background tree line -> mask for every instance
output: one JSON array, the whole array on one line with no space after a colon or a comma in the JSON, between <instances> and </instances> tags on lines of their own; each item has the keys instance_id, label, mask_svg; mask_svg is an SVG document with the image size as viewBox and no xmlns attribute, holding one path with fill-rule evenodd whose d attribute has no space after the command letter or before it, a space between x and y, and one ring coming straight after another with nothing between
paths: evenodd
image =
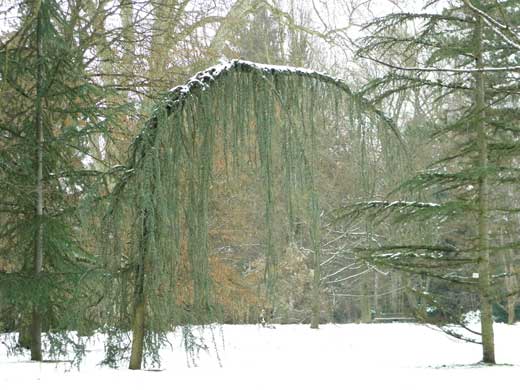
<instances>
[{"instance_id":1,"label":"background tree line","mask_svg":"<svg viewBox=\"0 0 520 390\"><path fill-rule=\"evenodd\" d=\"M377 19L385 2L287 2L245 1L38 0L9 2L2 10L4 23L0 49L0 122L1 212L0 244L2 325L5 331L20 331L20 345L30 345L33 360L41 360L41 331L53 331L56 347L66 340L81 350L80 339L71 340L67 330L74 329L86 334L107 326L106 313L118 313L111 324L125 331L131 328L132 300L138 275L131 254L132 220L119 233L118 250L125 254L115 266L104 261L104 216L109 208L107 199L122 176L128 148L148 118L154 101L170 88L223 57L315 68L347 80L397 123L397 135L347 116L338 116L334 106L324 111L317 180L321 195L320 321L368 322L385 314L415 315L428 321L459 321L462 313L479 307L486 318L488 340L491 311L514 323L517 292L516 146L519 51L518 12L514 1L457 1L444 6L432 1L429 8L406 11L393 8L391 14ZM275 232L279 266L275 301L266 302L264 280L262 178L246 174L229 180L226 158L216 159L209 202L209 264L221 320L229 323L257 322L262 308L272 312L273 322L310 322L313 280L317 272L303 222L296 220L291 232L281 223ZM189 282L190 266L181 262L176 272L181 325L189 323L193 293ZM370 20L363 33L358 31L359 20ZM276 210L277 219L284 220L286 211ZM488 341L487 361L493 360Z\"/></svg>"}]
</instances>

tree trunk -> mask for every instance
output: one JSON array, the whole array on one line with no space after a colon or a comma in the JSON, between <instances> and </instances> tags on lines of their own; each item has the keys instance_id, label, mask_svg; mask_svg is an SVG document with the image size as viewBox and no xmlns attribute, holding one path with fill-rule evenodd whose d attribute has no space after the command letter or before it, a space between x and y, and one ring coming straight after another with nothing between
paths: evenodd
<instances>
[{"instance_id":1,"label":"tree trunk","mask_svg":"<svg viewBox=\"0 0 520 390\"><path fill-rule=\"evenodd\" d=\"M515 267L513 263L514 255L513 251L507 251L502 250L500 253L501 258L504 268L504 272L508 275L505 277L506 297L507 324L514 324L515 320L515 314L516 298L518 286L516 279ZM500 236L500 245L502 248L505 246L504 231L506 229L501 229ZM510 253L510 258L506 253Z\"/></svg>"},{"instance_id":2,"label":"tree trunk","mask_svg":"<svg viewBox=\"0 0 520 390\"><path fill-rule=\"evenodd\" d=\"M374 288L373 301L374 311L376 316L380 313L379 304L379 276L377 271L375 272L374 273Z\"/></svg>"},{"instance_id":3,"label":"tree trunk","mask_svg":"<svg viewBox=\"0 0 520 390\"><path fill-rule=\"evenodd\" d=\"M515 268L511 262L506 260L505 268L505 272L513 276L507 276L505 281L507 294L506 301L507 316L508 316L507 322L511 325L515 323L516 319L515 313L516 299L517 292L518 286L516 282L515 272Z\"/></svg>"},{"instance_id":4,"label":"tree trunk","mask_svg":"<svg viewBox=\"0 0 520 390\"><path fill-rule=\"evenodd\" d=\"M485 96L484 75L482 71L477 71L474 76L475 80L475 120L479 152L478 161L478 167L480 172L480 176L478 182L478 222L479 238L478 242L479 250L479 285L481 320L481 326L483 353L483 363L495 364L494 342L490 274L491 271L489 251L489 229L488 225L489 217L489 190L488 175L486 171L488 167L488 143L486 130L484 122ZM479 70L483 68L482 37L482 17L479 15L475 15L476 19L475 38L475 52L476 66Z\"/></svg>"},{"instance_id":5,"label":"tree trunk","mask_svg":"<svg viewBox=\"0 0 520 390\"><path fill-rule=\"evenodd\" d=\"M396 272L390 274L391 291L390 296L390 309L391 313L396 314L402 312L402 308L401 299L402 294L400 291L401 279L401 275Z\"/></svg>"},{"instance_id":6,"label":"tree trunk","mask_svg":"<svg viewBox=\"0 0 520 390\"><path fill-rule=\"evenodd\" d=\"M314 329L319 329L321 307L320 300L321 272L321 263L319 236L317 231L319 227L317 222L312 224L316 226L310 230L315 229L315 231L311 233L313 243L314 251L313 255L314 257L314 269L312 287L312 301L311 328Z\"/></svg>"},{"instance_id":7,"label":"tree trunk","mask_svg":"<svg viewBox=\"0 0 520 390\"><path fill-rule=\"evenodd\" d=\"M312 211L311 234L311 238L313 250L313 257L314 269L312 287L312 304L311 327L313 329L319 329L321 305L320 301L321 279L321 258L320 235L319 231L320 227L320 218L317 195L314 188L312 190L312 206L311 204Z\"/></svg>"},{"instance_id":8,"label":"tree trunk","mask_svg":"<svg viewBox=\"0 0 520 390\"><path fill-rule=\"evenodd\" d=\"M312 292L312 303L311 328L314 329L319 329L320 317L320 278L319 265L314 271L313 283Z\"/></svg>"},{"instance_id":9,"label":"tree trunk","mask_svg":"<svg viewBox=\"0 0 520 390\"><path fill-rule=\"evenodd\" d=\"M39 1L34 9L37 23L36 30L36 59L38 62L36 76L35 118L36 154L36 221L37 227L36 231L33 270L34 279L37 283L43 267L43 216L44 212L43 203L43 147L44 139L42 109L43 75L43 62L44 58L43 51L42 28L42 7ZM41 309L37 303L33 303L32 311L31 332L31 360L38 361L42 361L41 340Z\"/></svg>"},{"instance_id":10,"label":"tree trunk","mask_svg":"<svg viewBox=\"0 0 520 390\"><path fill-rule=\"evenodd\" d=\"M408 303L408 307L406 308L405 309L407 313L416 313L419 305L418 304L417 297L415 293L414 292L414 282L413 282L411 277L409 276L405 276L406 282L404 283L406 286L405 295L407 303Z\"/></svg>"},{"instance_id":11,"label":"tree trunk","mask_svg":"<svg viewBox=\"0 0 520 390\"><path fill-rule=\"evenodd\" d=\"M124 268L121 273L121 286L120 290L121 298L121 303L119 311L119 327L125 330L129 328L129 316L128 309L129 305L128 298L128 269Z\"/></svg>"},{"instance_id":12,"label":"tree trunk","mask_svg":"<svg viewBox=\"0 0 520 390\"><path fill-rule=\"evenodd\" d=\"M131 355L130 360L129 369L135 370L139 370L141 369L143 354L144 345L145 325L145 304L144 299L142 299L135 303L134 313L132 327L132 342Z\"/></svg>"},{"instance_id":13,"label":"tree trunk","mask_svg":"<svg viewBox=\"0 0 520 390\"><path fill-rule=\"evenodd\" d=\"M145 270L146 258L148 250L148 210L145 209L142 224L143 227L140 248L139 260L136 266L134 294L133 314L132 323L132 345L129 369L136 370L141 369L143 354L144 344L146 312L145 291Z\"/></svg>"},{"instance_id":14,"label":"tree trunk","mask_svg":"<svg viewBox=\"0 0 520 390\"><path fill-rule=\"evenodd\" d=\"M311 174L312 178L311 199L311 206L312 220L310 226L310 233L313 251L313 256L314 270L312 286L312 304L311 327L313 329L319 329L321 306L320 298L321 284L321 261L320 222L319 198L315 186L314 179L316 176L315 169L317 158L316 146L315 142L312 142L312 169ZM316 136L314 126L312 129L312 133L314 137Z\"/></svg>"},{"instance_id":15,"label":"tree trunk","mask_svg":"<svg viewBox=\"0 0 520 390\"><path fill-rule=\"evenodd\" d=\"M129 369L136 370L141 369L144 345L145 325L145 306L144 283L144 260L137 266L136 284L134 298L134 306L132 324L132 345Z\"/></svg>"},{"instance_id":16,"label":"tree trunk","mask_svg":"<svg viewBox=\"0 0 520 390\"><path fill-rule=\"evenodd\" d=\"M371 272L362 275L363 281L362 279L361 306L361 323L370 323L372 318L371 317L371 312L370 297L368 292L369 288L369 279L371 279Z\"/></svg>"}]
</instances>

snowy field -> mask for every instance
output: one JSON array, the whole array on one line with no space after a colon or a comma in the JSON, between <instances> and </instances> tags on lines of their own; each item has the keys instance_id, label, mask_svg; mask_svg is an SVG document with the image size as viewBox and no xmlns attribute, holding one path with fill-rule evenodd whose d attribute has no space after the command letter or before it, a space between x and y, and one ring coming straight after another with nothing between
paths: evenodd
<instances>
[{"instance_id":1,"label":"snowy field","mask_svg":"<svg viewBox=\"0 0 520 390\"><path fill-rule=\"evenodd\" d=\"M196 367L189 363L181 348L179 335L171 335L173 349L164 349L162 371L132 371L122 368L117 370L98 366L103 357L103 344L98 340L90 343L88 354L79 371L66 363L31 363L27 357L8 357L4 345L0 346L0 390L33 388L42 389L81 389L100 390L111 388L155 390L164 389L223 389L227 390L266 389L274 390L303 389L434 389L439 390L462 389L492 389L503 384L515 389L520 375L520 323L513 326L495 323L497 367L478 365L481 355L480 346L456 340L435 329L423 325L395 323L391 324L374 324L322 325L320 330L312 330L306 325L279 325L274 329L251 325L224 325L221 334L219 330L213 332L219 356L215 353L211 334L207 337L210 350L201 352Z\"/></svg>"}]
</instances>

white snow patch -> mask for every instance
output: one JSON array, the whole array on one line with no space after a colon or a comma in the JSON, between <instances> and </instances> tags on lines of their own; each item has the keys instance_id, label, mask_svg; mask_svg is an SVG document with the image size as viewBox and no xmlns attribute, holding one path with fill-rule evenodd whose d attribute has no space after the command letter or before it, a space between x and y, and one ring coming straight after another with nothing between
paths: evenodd
<instances>
[{"instance_id":1,"label":"white snow patch","mask_svg":"<svg viewBox=\"0 0 520 390\"><path fill-rule=\"evenodd\" d=\"M123 368L116 370L97 366L103 357L103 344L94 340L88 347L89 351L80 371L69 369L65 363L30 363L27 355L23 358L7 357L4 346L0 346L0 389L21 388L58 389L99 389L112 388L137 389L237 389L338 389L355 387L362 389L438 389L440 385L446 388L482 389L500 384L515 383L520 373L520 325L495 324L497 362L509 364L492 367L473 365L481 359L481 346L456 340L431 327L415 324L350 324L346 325L324 325L318 330L312 330L306 325L278 325L273 329L252 325L223 325L223 340L216 331L215 340L223 369L219 367L210 332L206 331L209 348L208 352L201 352L197 368L188 368L186 357L180 346L180 333L171 334L173 348L163 350L163 372L144 371L136 372Z\"/></svg>"},{"instance_id":2,"label":"white snow patch","mask_svg":"<svg viewBox=\"0 0 520 390\"><path fill-rule=\"evenodd\" d=\"M316 71L306 68L287 66L264 64L241 60L233 59L235 60L221 60L219 64L210 67L198 73L185 84L176 86L169 90L170 93L179 93L180 97L189 93L194 86L200 86L204 91L208 85L208 81L212 81L221 74L224 73L237 66L242 66L257 70L263 73L289 73L311 75L324 78L339 83L345 83L345 81L335 77L330 76L325 73Z\"/></svg>"}]
</instances>

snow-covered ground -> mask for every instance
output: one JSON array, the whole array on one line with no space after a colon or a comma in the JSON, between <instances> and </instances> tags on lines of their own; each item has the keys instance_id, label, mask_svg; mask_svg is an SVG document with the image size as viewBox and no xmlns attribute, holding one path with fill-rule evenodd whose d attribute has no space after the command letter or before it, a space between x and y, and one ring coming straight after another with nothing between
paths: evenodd
<instances>
[{"instance_id":1,"label":"snow-covered ground","mask_svg":"<svg viewBox=\"0 0 520 390\"><path fill-rule=\"evenodd\" d=\"M305 389L434 389L438 390L461 389L492 389L498 385L510 384L514 389L520 375L520 323L513 326L495 323L497 366L489 367L478 365L481 355L480 346L456 340L435 329L423 325L397 323L393 324L374 324L322 325L320 330L312 330L306 325L278 325L275 329L252 326L224 325L221 331L213 331L219 357L215 354L211 334L207 338L209 350L200 354L196 368L190 368L185 355L181 348L179 335L172 335L173 349L165 349L162 354L163 360L162 371L130 371L124 368L118 370L97 366L103 357L103 343L93 341L89 346L89 352L79 371L65 363L32 363L25 357L8 357L4 346L0 346L0 389L78 389L101 390L111 388L156 390L171 389L268 389L272 390Z\"/></svg>"}]
</instances>

